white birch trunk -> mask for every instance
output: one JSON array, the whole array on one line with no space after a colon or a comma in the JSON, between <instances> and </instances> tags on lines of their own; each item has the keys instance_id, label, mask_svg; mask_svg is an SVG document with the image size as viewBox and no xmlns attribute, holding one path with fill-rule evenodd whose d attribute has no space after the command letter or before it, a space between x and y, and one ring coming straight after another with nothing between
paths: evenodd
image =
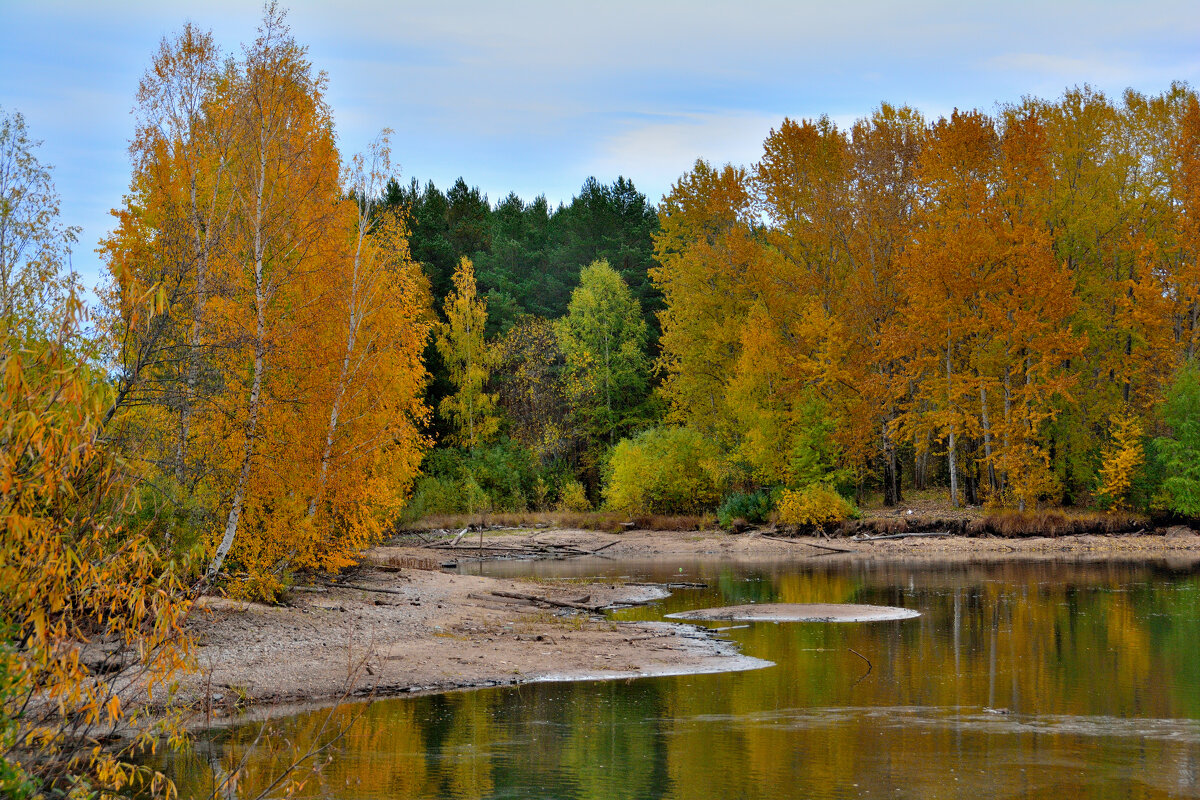
<instances>
[{"instance_id":1,"label":"white birch trunk","mask_svg":"<svg viewBox=\"0 0 1200 800\"><path fill-rule=\"evenodd\" d=\"M956 435L954 426L952 422L949 429L948 465L950 476L950 486L951 502L953 507L958 507L958 482L956 452ZM953 402L951 351L949 329L947 333L946 357L947 403L949 409Z\"/></svg>"},{"instance_id":2,"label":"white birch trunk","mask_svg":"<svg viewBox=\"0 0 1200 800\"><path fill-rule=\"evenodd\" d=\"M264 248L262 219L266 165L265 143L260 135L260 147L259 172L256 190L256 204L254 238L254 262L256 325L254 370L248 410L249 416L247 422L240 469L223 536L207 572L207 578L211 579L219 572L227 555L235 540L246 493L256 439L265 361L266 315L266 296L264 276Z\"/></svg>"}]
</instances>

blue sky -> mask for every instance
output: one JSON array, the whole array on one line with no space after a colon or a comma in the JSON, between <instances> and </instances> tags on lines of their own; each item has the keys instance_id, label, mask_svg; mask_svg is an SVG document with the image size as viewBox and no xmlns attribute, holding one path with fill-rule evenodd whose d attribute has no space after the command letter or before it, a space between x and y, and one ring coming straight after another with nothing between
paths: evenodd
<instances>
[{"instance_id":1,"label":"blue sky","mask_svg":"<svg viewBox=\"0 0 1200 800\"><path fill-rule=\"evenodd\" d=\"M1086 83L1117 96L1128 87L1156 94L1176 79L1200 86L1200 2L1171 0L1134 2L921 2L632 1L582 2L449 2L297 2L286 4L294 35L329 79L329 95L344 156L359 150L384 127L394 128L393 151L404 181L414 176L446 188L460 174L496 201L512 190L528 199L543 193L553 202L569 199L590 174L608 183L623 173L655 202L696 158L751 164L766 134L783 119L828 115L849 123L884 101L911 104L933 118L956 107L990 109L1028 95L1055 97L1066 87ZM246 2L0 0L0 107L24 113L31 136L44 142L38 157L53 166L65 223L84 228L73 262L88 285L96 283L101 267L93 250L129 182L127 144L132 132L131 108L137 83L160 39L190 21L213 32L226 53L253 39L262 7Z\"/></svg>"}]
</instances>

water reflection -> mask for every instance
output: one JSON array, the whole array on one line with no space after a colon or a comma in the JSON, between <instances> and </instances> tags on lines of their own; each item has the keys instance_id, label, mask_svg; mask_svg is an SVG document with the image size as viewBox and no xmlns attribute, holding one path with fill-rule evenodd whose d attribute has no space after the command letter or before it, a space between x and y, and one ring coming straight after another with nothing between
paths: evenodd
<instances>
[{"instance_id":1,"label":"water reflection","mask_svg":"<svg viewBox=\"0 0 1200 800\"><path fill-rule=\"evenodd\" d=\"M778 667L743 673L600 683L548 684L387 701L338 711L339 721L362 713L302 795L341 798L937 798L984 797L1143 798L1200 796L1200 573L1194 564L1016 562L934 564L811 560L771 564L570 562L553 565L489 565L494 573L530 572L708 582L710 588L682 590L656 606L619 612L624 619L653 619L684 608L752 602L852 602L904 606L923 612L916 620L865 624L757 623L727 633L750 655L772 660ZM187 798L243 756L258 730L251 726L213 734L192 756L176 758L170 768ZM281 738L252 752L235 796L252 797L291 755ZM315 737L326 715L317 711L279 722L279 734L302 748Z\"/></svg>"}]
</instances>

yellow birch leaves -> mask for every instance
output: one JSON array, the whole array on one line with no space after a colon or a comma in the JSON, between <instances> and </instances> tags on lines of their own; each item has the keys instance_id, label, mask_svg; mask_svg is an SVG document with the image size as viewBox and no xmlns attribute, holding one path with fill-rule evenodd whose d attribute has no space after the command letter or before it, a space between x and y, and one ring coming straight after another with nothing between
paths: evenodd
<instances>
[{"instance_id":1,"label":"yellow birch leaves","mask_svg":"<svg viewBox=\"0 0 1200 800\"><path fill-rule=\"evenodd\" d=\"M445 301L444 311L447 321L439 326L436 345L456 391L443 399L438 411L457 428L453 440L462 447L472 449L488 441L498 429L499 419L495 411L495 397L484 390L491 370L490 355L485 339L487 317L486 300L477 296L473 263L464 256L452 277L453 289Z\"/></svg>"},{"instance_id":2,"label":"yellow birch leaves","mask_svg":"<svg viewBox=\"0 0 1200 800\"><path fill-rule=\"evenodd\" d=\"M422 400L427 373L420 357L431 325L427 284L408 254L404 222L374 205L392 176L386 135L344 170L335 142L322 76L316 76L277 8L269 5L257 39L240 60L223 62L208 36L189 28L162 48L142 85L131 194L105 249L113 279L104 320L121 365L122 390L138 409L123 422L127 445L138 452L172 517L161 535L199 537L210 548L210 576L228 575L242 593L271 594L285 571L298 568L337 568L380 535L407 495L427 443L420 429L427 413ZM156 298L152 312L143 309L145 296Z\"/></svg>"},{"instance_id":3,"label":"yellow birch leaves","mask_svg":"<svg viewBox=\"0 0 1200 800\"><path fill-rule=\"evenodd\" d=\"M827 119L784 122L765 139L762 160L749 171L697 162L664 199L653 277L666 298L660 362L672 419L713 435L750 484L798 483L785 455L806 441L806 403L823 407L843 469L854 475L860 492L882 486L885 503L898 503L905 481L921 487L937 468L958 503L994 502L1022 507L1045 501L1086 502L1099 484L1116 500L1129 490L1121 476L1136 468L1129 447L1102 454L1098 446L1114 412L1129 407L1144 418L1160 402L1163 383L1177 366L1195 354L1200 313L1196 234L1200 109L1194 91L1178 84L1155 98L1128 92L1119 105L1089 89L1071 91L1055 103L1030 100L995 115L958 111L929 125L912 109L886 106L844 131Z\"/></svg>"}]
</instances>

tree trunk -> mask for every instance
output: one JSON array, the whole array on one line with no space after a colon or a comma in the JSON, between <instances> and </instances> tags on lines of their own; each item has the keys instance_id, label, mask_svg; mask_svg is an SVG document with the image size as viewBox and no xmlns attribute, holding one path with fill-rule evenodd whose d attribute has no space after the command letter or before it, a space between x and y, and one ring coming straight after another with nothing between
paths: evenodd
<instances>
[{"instance_id":1,"label":"tree trunk","mask_svg":"<svg viewBox=\"0 0 1200 800\"><path fill-rule=\"evenodd\" d=\"M265 146L260 144L260 170L257 183L254 237L254 262L256 329L253 377L248 410L249 414L246 429L239 475L222 539L205 576L210 580L219 572L236 536L252 463L262 392L263 376L265 365L266 331L266 291L264 277L264 244L262 232L263 205L266 173Z\"/></svg>"},{"instance_id":2,"label":"tree trunk","mask_svg":"<svg viewBox=\"0 0 1200 800\"><path fill-rule=\"evenodd\" d=\"M958 507L959 503L958 494L958 479L956 455L956 438L954 424L950 424L948 436L948 464L949 470L951 502L953 507ZM953 402L951 348L949 328L947 332L946 357L947 399L947 409L951 407Z\"/></svg>"},{"instance_id":3,"label":"tree trunk","mask_svg":"<svg viewBox=\"0 0 1200 800\"><path fill-rule=\"evenodd\" d=\"M985 461L987 465L987 473L989 490L993 493L999 490L994 464L992 458L992 438L988 410L988 401L985 387L981 380L980 385L981 417L984 440Z\"/></svg>"},{"instance_id":4,"label":"tree trunk","mask_svg":"<svg viewBox=\"0 0 1200 800\"><path fill-rule=\"evenodd\" d=\"M325 486L341 407L347 386L353 353L357 338L358 327L361 321L361 310L358 305L360 286L360 273L362 249L371 204L367 202L359 212L358 238L353 263L348 315L348 327L346 347L343 356L320 463L317 485L307 511L309 519L314 516Z\"/></svg>"},{"instance_id":5,"label":"tree trunk","mask_svg":"<svg viewBox=\"0 0 1200 800\"><path fill-rule=\"evenodd\" d=\"M883 450L883 467L884 505L888 507L894 506L902 502L901 491L901 483L896 454L895 446L888 432L888 422L885 418L881 431Z\"/></svg>"}]
</instances>

